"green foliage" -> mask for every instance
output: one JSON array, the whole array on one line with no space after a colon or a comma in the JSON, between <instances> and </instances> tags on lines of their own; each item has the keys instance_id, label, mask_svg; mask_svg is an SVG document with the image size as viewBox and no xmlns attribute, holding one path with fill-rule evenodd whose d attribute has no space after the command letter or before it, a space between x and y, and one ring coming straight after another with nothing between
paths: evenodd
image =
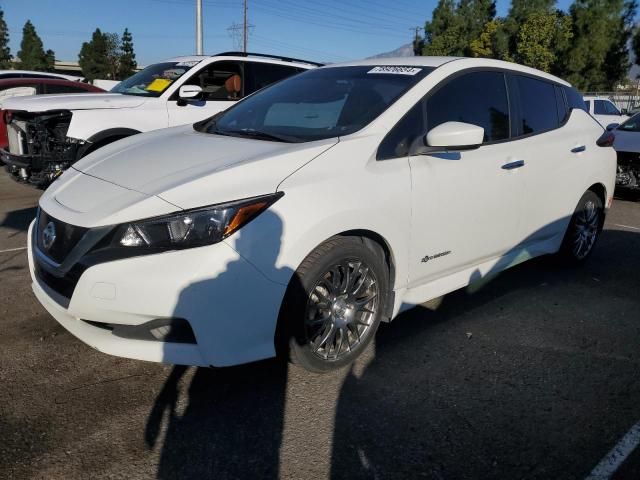
<instances>
[{"instance_id":1,"label":"green foliage","mask_svg":"<svg viewBox=\"0 0 640 480\"><path fill-rule=\"evenodd\" d=\"M457 14L455 0L440 0L433 12L432 21L425 23L425 46L423 50L424 55L446 56L451 55L462 55L465 45L461 38L461 34L463 27L461 20Z\"/></svg>"},{"instance_id":2,"label":"green foliage","mask_svg":"<svg viewBox=\"0 0 640 480\"><path fill-rule=\"evenodd\" d=\"M54 57L54 52L50 50L45 53L42 41L38 35L33 24L28 20L25 24L23 30L23 35L19 52L18 53L19 60L18 68L26 70L47 71L54 69L51 61L51 57Z\"/></svg>"},{"instance_id":3,"label":"green foliage","mask_svg":"<svg viewBox=\"0 0 640 480\"><path fill-rule=\"evenodd\" d=\"M628 42L631 36L633 18L637 7L635 0L628 1L620 0L576 0L570 8L574 34L574 39L565 56L564 76L581 90L599 90L612 89L626 77L629 64Z\"/></svg>"},{"instance_id":4,"label":"green foliage","mask_svg":"<svg viewBox=\"0 0 640 480\"><path fill-rule=\"evenodd\" d=\"M425 26L425 44L421 54L428 55L445 55L496 58L519 63L550 72L567 79L579 88L585 90L601 90L614 88L625 79L630 66L629 45L633 46L638 65L640 65L640 27L634 35L634 20L639 0L574 0L568 14L556 9L556 0L512 0L508 15L504 18L495 18L495 2L487 0L439 0L431 19Z\"/></svg>"},{"instance_id":5,"label":"green foliage","mask_svg":"<svg viewBox=\"0 0 640 480\"><path fill-rule=\"evenodd\" d=\"M551 72L558 60L559 44L565 45L573 35L570 22L561 12L539 12L530 13L518 31L515 42L515 60L522 64L548 72Z\"/></svg>"},{"instance_id":6,"label":"green foliage","mask_svg":"<svg viewBox=\"0 0 640 480\"><path fill-rule=\"evenodd\" d=\"M131 34L126 28L121 39L117 33L103 32L98 28L93 32L91 41L83 43L79 56L79 63L84 76L91 81L97 79L122 79L131 75L137 67Z\"/></svg>"},{"instance_id":7,"label":"green foliage","mask_svg":"<svg viewBox=\"0 0 640 480\"><path fill-rule=\"evenodd\" d=\"M9 35L7 25L4 19L4 12L0 7L0 69L6 69L11 67L11 57L9 45Z\"/></svg>"},{"instance_id":8,"label":"green foliage","mask_svg":"<svg viewBox=\"0 0 640 480\"><path fill-rule=\"evenodd\" d=\"M121 80L127 78L132 75L137 67L136 56L134 52L133 40L130 32L126 27L121 39L120 50L121 53L119 61L118 78Z\"/></svg>"},{"instance_id":9,"label":"green foliage","mask_svg":"<svg viewBox=\"0 0 640 480\"><path fill-rule=\"evenodd\" d=\"M500 32L503 27L503 23L500 19L495 19L485 24L483 31L470 43L470 53L472 57L493 58L498 58L499 44L498 46Z\"/></svg>"},{"instance_id":10,"label":"green foliage","mask_svg":"<svg viewBox=\"0 0 640 480\"><path fill-rule=\"evenodd\" d=\"M458 3L454 0L440 0L433 13L432 20L425 25L425 46L423 50L423 55L434 55L457 56L472 55L470 43L482 34L487 23L493 20L496 12L495 1L491 0L462 0Z\"/></svg>"}]
</instances>

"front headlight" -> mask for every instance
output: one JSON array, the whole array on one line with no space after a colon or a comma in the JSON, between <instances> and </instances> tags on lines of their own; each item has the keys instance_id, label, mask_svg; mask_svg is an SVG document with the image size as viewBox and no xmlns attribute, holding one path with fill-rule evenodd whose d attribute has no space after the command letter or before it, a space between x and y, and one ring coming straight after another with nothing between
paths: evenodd
<instances>
[{"instance_id":1,"label":"front headlight","mask_svg":"<svg viewBox=\"0 0 640 480\"><path fill-rule=\"evenodd\" d=\"M148 219L121 225L116 234L113 243L121 247L140 248L148 247L153 248L187 248L208 245L219 242L230 235L249 222L265 210L284 194L280 192L275 194L257 197L223 204L180 212L165 216Z\"/></svg>"}]
</instances>

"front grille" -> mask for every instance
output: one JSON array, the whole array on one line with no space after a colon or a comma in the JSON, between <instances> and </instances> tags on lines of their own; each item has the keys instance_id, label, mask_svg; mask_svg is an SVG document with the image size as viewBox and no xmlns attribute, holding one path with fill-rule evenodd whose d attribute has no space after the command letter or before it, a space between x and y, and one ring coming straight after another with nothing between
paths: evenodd
<instances>
[{"instance_id":1,"label":"front grille","mask_svg":"<svg viewBox=\"0 0 640 480\"><path fill-rule=\"evenodd\" d=\"M50 216L40 209L37 224L37 246L40 251L58 263L62 263L69 254L88 230L88 229L71 225L58 220ZM43 232L51 222L55 229L55 239L48 250L43 243L44 237Z\"/></svg>"},{"instance_id":2,"label":"front grille","mask_svg":"<svg viewBox=\"0 0 640 480\"><path fill-rule=\"evenodd\" d=\"M37 278L54 291L67 299L71 299L79 278L71 272L62 277L56 277L41 267L36 259L35 266L35 274Z\"/></svg>"}]
</instances>

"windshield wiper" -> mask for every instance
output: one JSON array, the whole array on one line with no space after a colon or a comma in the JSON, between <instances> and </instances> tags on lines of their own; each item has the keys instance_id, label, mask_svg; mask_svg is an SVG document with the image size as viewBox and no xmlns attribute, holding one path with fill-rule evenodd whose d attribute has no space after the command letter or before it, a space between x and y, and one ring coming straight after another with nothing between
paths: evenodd
<instances>
[{"instance_id":1,"label":"windshield wiper","mask_svg":"<svg viewBox=\"0 0 640 480\"><path fill-rule=\"evenodd\" d=\"M221 130L216 128L210 133L240 137L246 137L288 143L300 143L300 138L278 134L274 134L266 132L250 129L226 130Z\"/></svg>"}]
</instances>

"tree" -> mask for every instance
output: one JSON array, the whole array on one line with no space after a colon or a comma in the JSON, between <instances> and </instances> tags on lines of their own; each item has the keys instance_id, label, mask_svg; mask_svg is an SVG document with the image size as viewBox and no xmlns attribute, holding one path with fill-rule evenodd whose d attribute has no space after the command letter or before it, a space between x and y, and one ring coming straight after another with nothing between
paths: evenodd
<instances>
[{"instance_id":1,"label":"tree","mask_svg":"<svg viewBox=\"0 0 640 480\"><path fill-rule=\"evenodd\" d=\"M503 21L499 19L495 19L486 23L483 30L478 37L471 41L469 49L470 51L470 56L485 58L500 58L498 42L499 40L498 34L503 28Z\"/></svg>"},{"instance_id":2,"label":"tree","mask_svg":"<svg viewBox=\"0 0 640 480\"><path fill-rule=\"evenodd\" d=\"M456 13L461 25L461 40L463 43L463 54L470 57L473 53L471 50L471 43L477 40L486 29L488 24L493 21L496 14L496 8L495 1L491 0L460 0ZM498 27L498 24L493 24L490 28Z\"/></svg>"},{"instance_id":3,"label":"tree","mask_svg":"<svg viewBox=\"0 0 640 480\"><path fill-rule=\"evenodd\" d=\"M113 38L109 36L111 34L103 34L98 27L93 33L91 41L83 43L79 55L79 64L85 77L91 81L100 78L105 79L114 77L115 70L113 66Z\"/></svg>"},{"instance_id":4,"label":"tree","mask_svg":"<svg viewBox=\"0 0 640 480\"><path fill-rule=\"evenodd\" d=\"M33 24L28 19L23 28L23 36L19 53L18 51L19 63L18 68L26 70L46 71L54 68L50 63L50 57L54 56L54 52L50 50L49 58L45 52L42 41L38 35Z\"/></svg>"},{"instance_id":5,"label":"tree","mask_svg":"<svg viewBox=\"0 0 640 480\"><path fill-rule=\"evenodd\" d=\"M558 43L570 40L572 34L570 22L566 22L568 18L560 12L532 12L526 19L518 31L516 38L516 47L515 58L519 63L548 72L552 70L558 58Z\"/></svg>"},{"instance_id":6,"label":"tree","mask_svg":"<svg viewBox=\"0 0 640 480\"><path fill-rule=\"evenodd\" d=\"M127 78L133 74L137 67L136 56L134 52L134 47L131 33L130 33L126 27L121 39L120 50L120 56L118 76L120 80Z\"/></svg>"},{"instance_id":7,"label":"tree","mask_svg":"<svg viewBox=\"0 0 640 480\"><path fill-rule=\"evenodd\" d=\"M632 21L637 7L636 0L575 0L570 9L573 26L574 37L565 57L564 76L581 90L611 90L626 77L629 64L628 42L632 32Z\"/></svg>"},{"instance_id":8,"label":"tree","mask_svg":"<svg viewBox=\"0 0 640 480\"><path fill-rule=\"evenodd\" d=\"M431 21L425 24L425 46L423 51L425 55L463 55L465 46L461 36L463 26L457 13L456 4L454 0L440 0L433 12Z\"/></svg>"},{"instance_id":9,"label":"tree","mask_svg":"<svg viewBox=\"0 0 640 480\"><path fill-rule=\"evenodd\" d=\"M45 52L46 65L47 63L46 71L53 72L55 69L55 53L53 50L49 49Z\"/></svg>"},{"instance_id":10,"label":"tree","mask_svg":"<svg viewBox=\"0 0 640 480\"><path fill-rule=\"evenodd\" d=\"M0 69L6 69L11 67L11 57L9 45L9 35L7 25L4 19L4 12L0 7Z\"/></svg>"}]
</instances>

